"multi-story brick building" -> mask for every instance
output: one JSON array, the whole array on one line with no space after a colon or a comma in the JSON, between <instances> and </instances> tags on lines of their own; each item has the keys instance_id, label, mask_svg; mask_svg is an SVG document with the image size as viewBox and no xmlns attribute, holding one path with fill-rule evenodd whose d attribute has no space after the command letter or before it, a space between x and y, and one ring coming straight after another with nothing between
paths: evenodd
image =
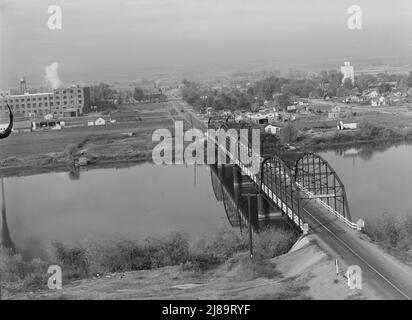
<instances>
[{"instance_id":1,"label":"multi-story brick building","mask_svg":"<svg viewBox=\"0 0 412 320\"><path fill-rule=\"evenodd\" d=\"M6 103L10 106L16 116L43 116L49 114L53 115L53 118L74 117L82 115L84 109L88 109L90 106L90 87L70 86L72 87L55 89L51 92L43 93L29 93L14 95L6 95L0 96L0 111L7 111Z\"/></svg>"}]
</instances>

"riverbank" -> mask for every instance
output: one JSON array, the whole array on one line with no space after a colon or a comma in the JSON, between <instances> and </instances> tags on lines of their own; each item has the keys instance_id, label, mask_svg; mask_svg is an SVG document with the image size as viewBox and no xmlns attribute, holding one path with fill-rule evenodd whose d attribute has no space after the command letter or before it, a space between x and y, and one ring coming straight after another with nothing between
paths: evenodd
<instances>
[{"instance_id":1,"label":"riverbank","mask_svg":"<svg viewBox=\"0 0 412 320\"><path fill-rule=\"evenodd\" d=\"M46 153L40 153L26 154L17 150L16 155L7 157L0 161L0 172L3 177L29 175L48 172L59 171L71 171L76 170L75 163L82 157L87 163L87 167L101 167L108 166L115 167L139 162L152 160L152 149L158 142L152 141L152 134L154 129L149 129L137 129L127 132L103 133L89 134L84 137L66 145L62 151ZM171 123L166 124L170 127Z\"/></svg>"},{"instance_id":2,"label":"riverbank","mask_svg":"<svg viewBox=\"0 0 412 320\"><path fill-rule=\"evenodd\" d=\"M346 147L348 148L370 144L379 145L377 144L394 145L403 143L407 144L412 142L412 128L395 129L390 127L374 125L367 122L362 124L358 130L338 131L333 131L327 130L324 132L311 132L299 135L294 143L300 150L313 151L317 151L329 149Z\"/></svg>"},{"instance_id":3,"label":"riverbank","mask_svg":"<svg viewBox=\"0 0 412 320\"><path fill-rule=\"evenodd\" d=\"M1 258L2 290L4 297L35 291L47 289L47 269L49 265L56 264L62 268L64 285L76 280L98 278L113 273L143 270L147 270L169 266L179 266L182 270L200 275L219 266L235 255L248 250L248 239L236 230L229 228L223 228L212 237L204 238L194 242L189 240L188 236L183 232L174 232L162 237L150 237L143 240L111 240L90 236L79 243L70 247L58 242L52 242L47 245L47 254L42 258L24 259L21 254L16 253L2 249ZM292 229L269 228L263 231L255 237L254 245L257 268L263 267L265 270L265 260L284 253L288 251L298 238L298 233Z\"/></svg>"},{"instance_id":4,"label":"riverbank","mask_svg":"<svg viewBox=\"0 0 412 320\"><path fill-rule=\"evenodd\" d=\"M333 260L328 256L311 240L303 238L292 247L296 240L296 236L284 231L275 230L267 231L256 237L255 257L252 263L245 248L247 242L230 229L219 232L215 238L197 248L202 250L187 247L182 237L175 234L170 240L174 239L174 257L188 253L192 256L185 262L178 265L156 267L137 271L128 270L95 274L83 278L63 280L63 290L50 290L45 287L46 275L34 286L27 286L24 292L15 287L12 291L3 289L3 299L225 299L267 299L271 300L300 299L372 299L376 297L373 293L366 290L350 290L347 285L347 280L343 274L336 275ZM72 251L71 258L80 257L79 251ZM111 260L107 263L115 264L117 260ZM152 260L157 256L152 252ZM156 257L162 259L164 255ZM65 272L63 266L63 277Z\"/></svg>"},{"instance_id":5,"label":"riverbank","mask_svg":"<svg viewBox=\"0 0 412 320\"><path fill-rule=\"evenodd\" d=\"M374 115L366 115L352 120L356 122L360 121L358 129L337 131L335 127L326 126L322 121L303 123L301 122L293 123L288 136L293 137L289 142L294 145L299 151L308 152L314 152L328 150L336 148L351 148L368 144L383 144L387 146L412 143L412 122L406 120L412 116L409 114L399 119L399 115L385 114L379 114L380 118ZM187 121L193 123L199 127L205 128L205 118L201 119L203 116L195 113L193 109L186 103L178 100L168 102L174 108L183 110Z\"/></svg>"},{"instance_id":6,"label":"riverbank","mask_svg":"<svg viewBox=\"0 0 412 320\"><path fill-rule=\"evenodd\" d=\"M110 164L114 167L123 163L138 163L144 161L151 161L151 153L154 146L157 142L152 142L152 134L154 130L161 128L169 129L174 127L174 118L170 111L165 103L149 103L151 104L122 106L122 111L139 111L139 121L134 121L113 123L97 126L63 128L59 130L55 130L14 133L0 142L0 175L5 176L18 176L57 171L73 171L74 162L78 162L80 157L91 167L101 167Z\"/></svg>"}]
</instances>

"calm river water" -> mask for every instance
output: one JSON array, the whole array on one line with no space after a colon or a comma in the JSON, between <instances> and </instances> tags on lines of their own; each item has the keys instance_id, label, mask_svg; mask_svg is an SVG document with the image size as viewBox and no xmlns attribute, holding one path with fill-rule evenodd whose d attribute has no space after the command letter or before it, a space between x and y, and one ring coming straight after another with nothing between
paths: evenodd
<instances>
[{"instance_id":1,"label":"calm river water","mask_svg":"<svg viewBox=\"0 0 412 320\"><path fill-rule=\"evenodd\" d=\"M21 177L4 178L7 220L11 238L18 250L29 256L40 255L49 241L59 240L66 244L72 244L89 236L101 236L105 238L125 238L130 239L167 234L173 231L183 230L193 238L206 236L216 232L220 227L229 225L222 203L217 201L212 188L209 166L196 167L196 183L194 167L181 165L171 166L162 166L146 163L127 168L115 169L97 169L80 172L80 178L76 180L71 179L68 173L52 173Z\"/></svg>"},{"instance_id":2,"label":"calm river water","mask_svg":"<svg viewBox=\"0 0 412 320\"><path fill-rule=\"evenodd\" d=\"M345 152L339 151L331 151L320 153L332 166L338 174L345 186L353 221L359 218L367 218L372 219L384 213L412 214L412 145L401 145L389 147L382 146L378 147L368 146L346 150Z\"/></svg>"}]
</instances>

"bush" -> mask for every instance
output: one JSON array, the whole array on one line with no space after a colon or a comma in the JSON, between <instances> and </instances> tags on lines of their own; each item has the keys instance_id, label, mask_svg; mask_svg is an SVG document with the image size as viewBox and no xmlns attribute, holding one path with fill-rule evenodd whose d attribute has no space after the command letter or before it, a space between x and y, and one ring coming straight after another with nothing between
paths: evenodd
<instances>
[{"instance_id":1,"label":"bush","mask_svg":"<svg viewBox=\"0 0 412 320\"><path fill-rule=\"evenodd\" d=\"M289 250L297 240L299 235L296 231L277 228L269 227L260 232L254 239L253 242L254 255L258 258L263 259L272 258L285 253L289 251Z\"/></svg>"},{"instance_id":2,"label":"bush","mask_svg":"<svg viewBox=\"0 0 412 320\"><path fill-rule=\"evenodd\" d=\"M86 251L84 248L74 247L76 248L71 248L65 247L61 242L56 242L52 244L54 251L54 255L53 259L55 260L56 264L60 266L68 279L76 279L86 277L90 275Z\"/></svg>"},{"instance_id":3,"label":"bush","mask_svg":"<svg viewBox=\"0 0 412 320\"><path fill-rule=\"evenodd\" d=\"M183 263L182 269L186 271L204 272L222 263L223 261L222 259L213 254L209 253L202 253L198 252L196 253L192 253L188 258L188 259L184 265Z\"/></svg>"},{"instance_id":4,"label":"bush","mask_svg":"<svg viewBox=\"0 0 412 320\"><path fill-rule=\"evenodd\" d=\"M412 262L412 216L408 215L397 215L383 214L383 215L372 220L368 219L365 224L364 232L374 241L382 246L382 247L398 256L404 260Z\"/></svg>"},{"instance_id":5,"label":"bush","mask_svg":"<svg viewBox=\"0 0 412 320\"><path fill-rule=\"evenodd\" d=\"M0 247L0 263L1 285L2 292L4 290L6 296L10 293L17 292L21 290L33 290L45 288L47 281L47 265L39 259L34 259L30 261L25 261L20 254L14 254L11 252Z\"/></svg>"},{"instance_id":6,"label":"bush","mask_svg":"<svg viewBox=\"0 0 412 320\"><path fill-rule=\"evenodd\" d=\"M189 255L189 246L188 235L184 233L180 232L175 232L170 235L167 238L164 245L164 248L169 258L171 264L174 265L184 262L188 259Z\"/></svg>"},{"instance_id":7,"label":"bush","mask_svg":"<svg viewBox=\"0 0 412 320\"><path fill-rule=\"evenodd\" d=\"M360 124L358 134L360 138L367 139L376 139L376 138L380 139L399 138L402 136L401 132L394 130L394 129L381 126L378 126L370 123L366 121Z\"/></svg>"},{"instance_id":8,"label":"bush","mask_svg":"<svg viewBox=\"0 0 412 320\"><path fill-rule=\"evenodd\" d=\"M208 241L202 241L198 242L197 247L195 251L204 253L210 256L214 256L223 261L229 258L234 254L238 252L244 251L248 249L248 241L247 237L241 235L236 231L230 228L222 228L215 234L213 238Z\"/></svg>"},{"instance_id":9,"label":"bush","mask_svg":"<svg viewBox=\"0 0 412 320\"><path fill-rule=\"evenodd\" d=\"M64 153L70 156L72 156L76 153L77 149L77 146L74 144L67 144L64 150Z\"/></svg>"},{"instance_id":10,"label":"bush","mask_svg":"<svg viewBox=\"0 0 412 320\"><path fill-rule=\"evenodd\" d=\"M212 238L205 240L206 239L199 240L190 251L189 257L183 267L184 270L191 270L197 272L203 272L224 262L235 254L244 251L248 249L248 242L247 237L242 236L236 231L231 228L221 228Z\"/></svg>"}]
</instances>

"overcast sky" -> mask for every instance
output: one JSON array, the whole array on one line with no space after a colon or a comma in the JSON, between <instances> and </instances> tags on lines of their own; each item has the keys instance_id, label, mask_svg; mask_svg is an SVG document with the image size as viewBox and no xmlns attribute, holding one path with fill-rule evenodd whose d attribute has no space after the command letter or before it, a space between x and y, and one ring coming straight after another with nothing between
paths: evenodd
<instances>
[{"instance_id":1,"label":"overcast sky","mask_svg":"<svg viewBox=\"0 0 412 320\"><path fill-rule=\"evenodd\" d=\"M403 56L412 55L412 0L191 0L68 0L64 1L30 0L0 0L1 19L0 26L0 64L1 70L0 87L15 83L21 74L41 79L45 65L58 61L60 74L64 82L65 75L104 69L117 69L188 65L229 61L242 61L288 59L349 59L382 56ZM348 7L354 4L361 6L363 13L363 28L360 32L347 29ZM47 8L54 3L62 7L63 29L58 31L48 29L47 24L48 17Z\"/></svg>"}]
</instances>

